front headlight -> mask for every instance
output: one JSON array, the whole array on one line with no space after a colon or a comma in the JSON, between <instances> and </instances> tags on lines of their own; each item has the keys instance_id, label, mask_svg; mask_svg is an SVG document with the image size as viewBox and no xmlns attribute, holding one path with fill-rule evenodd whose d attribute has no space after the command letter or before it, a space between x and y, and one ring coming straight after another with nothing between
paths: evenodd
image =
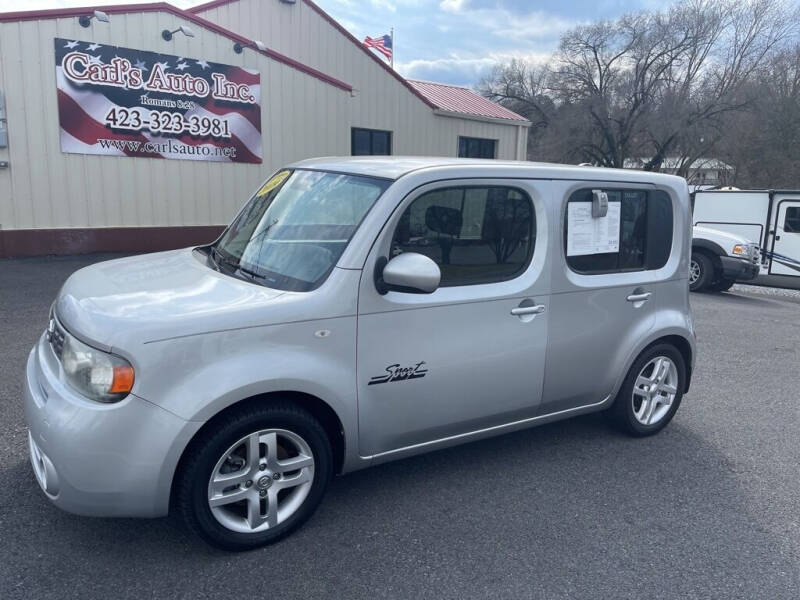
<instances>
[{"instance_id":1,"label":"front headlight","mask_svg":"<svg viewBox=\"0 0 800 600\"><path fill-rule=\"evenodd\" d=\"M733 247L732 254L740 256L750 256L751 252L751 247L748 245L744 245L738 244Z\"/></svg>"},{"instance_id":2,"label":"front headlight","mask_svg":"<svg viewBox=\"0 0 800 600\"><path fill-rule=\"evenodd\" d=\"M131 391L134 380L134 369L127 360L93 348L81 342L69 333L65 333L63 349L61 353L61 360L64 373L69 384L77 391L83 395L95 401L108 403L120 401Z\"/></svg>"}]
</instances>

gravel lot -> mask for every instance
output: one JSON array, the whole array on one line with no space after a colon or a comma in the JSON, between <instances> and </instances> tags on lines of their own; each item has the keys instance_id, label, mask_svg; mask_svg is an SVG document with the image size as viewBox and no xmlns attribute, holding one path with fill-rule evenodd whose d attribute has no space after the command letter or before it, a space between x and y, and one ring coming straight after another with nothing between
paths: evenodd
<instances>
[{"instance_id":1,"label":"gravel lot","mask_svg":"<svg viewBox=\"0 0 800 600\"><path fill-rule=\"evenodd\" d=\"M227 554L211 549L185 531L178 520L102 520L72 516L54 508L39 491L28 463L20 384L26 354L44 326L49 304L68 273L101 257L0 261L0 544L0 598L202 598L206 597L357 598L800 598L800 392L800 297L737 286L731 294L692 296L699 339L699 357L692 389L670 427L654 438L636 441L609 431L597 415L583 417L370 469L335 480L319 511L303 529L276 546L245 554Z\"/></svg>"},{"instance_id":2,"label":"gravel lot","mask_svg":"<svg viewBox=\"0 0 800 600\"><path fill-rule=\"evenodd\" d=\"M790 300L800 301L800 290L792 289L775 288L752 285L737 284L731 289L735 293L739 293L748 295L765 296Z\"/></svg>"}]
</instances>

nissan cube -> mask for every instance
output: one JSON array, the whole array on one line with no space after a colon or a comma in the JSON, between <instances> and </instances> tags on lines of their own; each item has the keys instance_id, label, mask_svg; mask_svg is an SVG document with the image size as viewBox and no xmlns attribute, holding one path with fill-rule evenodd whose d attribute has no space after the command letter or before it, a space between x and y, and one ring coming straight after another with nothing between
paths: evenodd
<instances>
[{"instance_id":1,"label":"nissan cube","mask_svg":"<svg viewBox=\"0 0 800 600\"><path fill-rule=\"evenodd\" d=\"M83 515L154 518L175 510L206 542L239 551L273 542L302 524L316 509L332 476L388 461L599 410L617 427L634 436L654 435L671 421L689 387L695 356L695 338L689 304L690 208L686 180L663 174L561 165L435 158L358 157L306 160L276 172L259 188L217 240L209 245L101 262L75 272L58 293L45 330L28 357L24 399L33 471L42 490L59 508Z\"/></svg>"}]
</instances>

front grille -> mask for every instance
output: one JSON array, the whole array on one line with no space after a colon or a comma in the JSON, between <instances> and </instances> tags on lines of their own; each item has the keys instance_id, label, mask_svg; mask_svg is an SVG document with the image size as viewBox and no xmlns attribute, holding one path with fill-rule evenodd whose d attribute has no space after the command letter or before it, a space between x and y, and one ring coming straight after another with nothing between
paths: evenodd
<instances>
[{"instance_id":1,"label":"front grille","mask_svg":"<svg viewBox=\"0 0 800 600\"><path fill-rule=\"evenodd\" d=\"M46 334L47 338L56 357L61 361L66 335L65 331L60 325L55 317L51 315Z\"/></svg>"}]
</instances>

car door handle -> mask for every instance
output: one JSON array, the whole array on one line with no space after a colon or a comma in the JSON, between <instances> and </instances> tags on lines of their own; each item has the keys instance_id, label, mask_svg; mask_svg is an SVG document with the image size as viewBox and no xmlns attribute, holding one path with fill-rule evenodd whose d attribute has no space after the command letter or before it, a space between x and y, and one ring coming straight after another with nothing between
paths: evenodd
<instances>
[{"instance_id":1,"label":"car door handle","mask_svg":"<svg viewBox=\"0 0 800 600\"><path fill-rule=\"evenodd\" d=\"M627 302L644 302L648 300L651 296L653 292L645 292L643 293L637 293L627 296Z\"/></svg>"},{"instance_id":2,"label":"car door handle","mask_svg":"<svg viewBox=\"0 0 800 600\"><path fill-rule=\"evenodd\" d=\"M511 315L517 316L533 314L540 314L544 312L546 308L545 305L536 305L530 306L518 307L511 309Z\"/></svg>"}]
</instances>

